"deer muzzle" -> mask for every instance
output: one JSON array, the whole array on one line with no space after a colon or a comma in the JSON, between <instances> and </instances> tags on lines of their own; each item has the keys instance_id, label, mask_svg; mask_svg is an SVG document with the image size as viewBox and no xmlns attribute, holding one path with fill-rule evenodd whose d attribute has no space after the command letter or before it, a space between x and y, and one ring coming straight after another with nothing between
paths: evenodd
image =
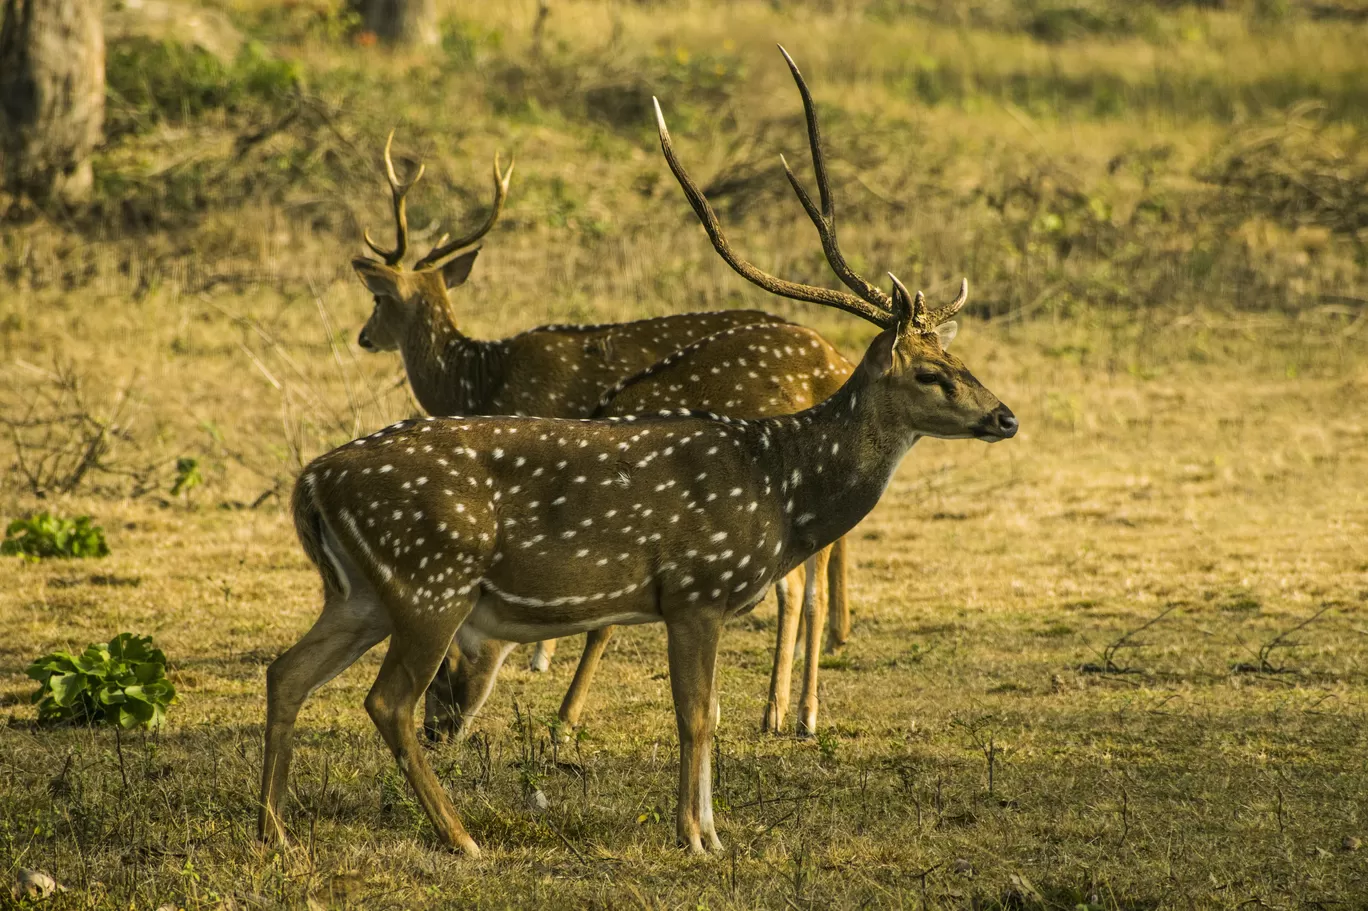
<instances>
[{"instance_id":1,"label":"deer muzzle","mask_svg":"<svg viewBox=\"0 0 1368 911\"><path fill-rule=\"evenodd\" d=\"M996 442L1011 438L1015 435L1018 429L1018 420L1010 409L1005 404L1000 404L975 427L975 434L978 439L988 442Z\"/></svg>"}]
</instances>

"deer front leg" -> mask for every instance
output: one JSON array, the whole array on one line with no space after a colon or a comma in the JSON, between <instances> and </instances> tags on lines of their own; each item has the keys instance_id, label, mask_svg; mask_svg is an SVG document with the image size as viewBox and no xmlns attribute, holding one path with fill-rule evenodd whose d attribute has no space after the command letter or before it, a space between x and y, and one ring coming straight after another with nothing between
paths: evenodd
<instances>
[{"instance_id":1,"label":"deer front leg","mask_svg":"<svg viewBox=\"0 0 1368 911\"><path fill-rule=\"evenodd\" d=\"M793 665L800 618L799 595L801 588L801 569L795 569L792 573L777 582L775 586L777 605L777 631L768 702L762 722L762 733L781 734L790 699Z\"/></svg>"},{"instance_id":2,"label":"deer front leg","mask_svg":"<svg viewBox=\"0 0 1368 911\"><path fill-rule=\"evenodd\" d=\"M537 642L534 651L529 663L529 669L535 672L545 672L549 669L551 661L557 649L558 639L549 639Z\"/></svg>"},{"instance_id":3,"label":"deer front leg","mask_svg":"<svg viewBox=\"0 0 1368 911\"><path fill-rule=\"evenodd\" d=\"M821 637L827 625L827 577L829 548L820 551L807 561L803 608L806 627L804 681L797 730L799 737L813 737L816 732L818 701L817 686L821 655Z\"/></svg>"},{"instance_id":4,"label":"deer front leg","mask_svg":"<svg viewBox=\"0 0 1368 911\"><path fill-rule=\"evenodd\" d=\"M572 682L565 696L559 711L559 718L567 726L574 727L578 726L589 687L596 672L597 667L616 628L610 626L591 631L587 634L584 648Z\"/></svg>"},{"instance_id":5,"label":"deer front leg","mask_svg":"<svg viewBox=\"0 0 1368 911\"><path fill-rule=\"evenodd\" d=\"M452 657L444 659L427 693L424 729L430 740L443 743L448 737L461 742L471 734L474 723L493 688L502 665L515 644L499 640L484 639L474 643L470 651L452 649Z\"/></svg>"},{"instance_id":6,"label":"deer front leg","mask_svg":"<svg viewBox=\"0 0 1368 911\"><path fill-rule=\"evenodd\" d=\"M715 668L722 619L720 613L707 608L700 609L691 605L692 610L667 618L667 635L670 675L680 746L680 762L677 813L677 837L680 844L695 853L721 849L712 817L710 753L716 713Z\"/></svg>"},{"instance_id":7,"label":"deer front leg","mask_svg":"<svg viewBox=\"0 0 1368 911\"><path fill-rule=\"evenodd\" d=\"M830 554L828 566L828 590L829 624L826 648L828 652L836 652L848 642L851 630L851 616L847 591L847 545L845 536L835 541L830 547Z\"/></svg>"}]
</instances>

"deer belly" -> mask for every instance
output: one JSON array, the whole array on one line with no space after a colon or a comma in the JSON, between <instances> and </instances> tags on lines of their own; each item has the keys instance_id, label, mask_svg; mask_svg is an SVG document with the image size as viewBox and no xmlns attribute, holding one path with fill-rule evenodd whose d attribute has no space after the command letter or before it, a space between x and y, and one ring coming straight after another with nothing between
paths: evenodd
<instances>
[{"instance_id":1,"label":"deer belly","mask_svg":"<svg viewBox=\"0 0 1368 911\"><path fill-rule=\"evenodd\" d=\"M462 625L463 629L485 638L524 643L563 637L612 625L631 625L661 621L653 593L644 590L632 598L622 596L607 604L588 596L569 595L554 599L536 599L500 591L485 583L482 594L472 612Z\"/></svg>"}]
</instances>

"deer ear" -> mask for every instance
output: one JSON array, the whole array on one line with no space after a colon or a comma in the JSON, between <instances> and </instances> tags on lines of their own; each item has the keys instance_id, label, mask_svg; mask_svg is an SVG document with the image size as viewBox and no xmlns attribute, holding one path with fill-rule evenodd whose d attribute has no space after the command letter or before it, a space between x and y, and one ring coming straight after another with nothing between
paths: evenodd
<instances>
[{"instance_id":1,"label":"deer ear","mask_svg":"<svg viewBox=\"0 0 1368 911\"><path fill-rule=\"evenodd\" d=\"M958 328L957 322L953 321L947 321L936 326L934 330L940 341L942 348L948 349L950 344L956 336Z\"/></svg>"},{"instance_id":2,"label":"deer ear","mask_svg":"<svg viewBox=\"0 0 1368 911\"><path fill-rule=\"evenodd\" d=\"M463 284L467 279L481 248L477 246L442 265L441 271L445 287L449 290Z\"/></svg>"},{"instance_id":3,"label":"deer ear","mask_svg":"<svg viewBox=\"0 0 1368 911\"><path fill-rule=\"evenodd\" d=\"M377 297L386 297L396 300L403 300L398 288L398 273L390 267L363 257L352 259L352 266L369 291Z\"/></svg>"},{"instance_id":4,"label":"deer ear","mask_svg":"<svg viewBox=\"0 0 1368 911\"><path fill-rule=\"evenodd\" d=\"M892 371L895 361L894 353L899 336L897 329L889 329L880 333L870 345L863 360L862 366L875 378L884 376Z\"/></svg>"}]
</instances>

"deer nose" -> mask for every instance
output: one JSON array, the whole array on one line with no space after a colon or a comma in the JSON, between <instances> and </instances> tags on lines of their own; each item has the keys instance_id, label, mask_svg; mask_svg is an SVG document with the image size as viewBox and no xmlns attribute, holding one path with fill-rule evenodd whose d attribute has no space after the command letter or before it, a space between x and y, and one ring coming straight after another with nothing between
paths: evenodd
<instances>
[{"instance_id":1,"label":"deer nose","mask_svg":"<svg viewBox=\"0 0 1368 911\"><path fill-rule=\"evenodd\" d=\"M991 416L993 426L1003 438L1009 438L1015 435L1018 429L1018 421L1014 414L1007 406L1000 404L994 411Z\"/></svg>"},{"instance_id":2,"label":"deer nose","mask_svg":"<svg viewBox=\"0 0 1368 911\"><path fill-rule=\"evenodd\" d=\"M364 350L373 352L377 350L368 338L364 328L362 329L358 336L358 345Z\"/></svg>"}]
</instances>

